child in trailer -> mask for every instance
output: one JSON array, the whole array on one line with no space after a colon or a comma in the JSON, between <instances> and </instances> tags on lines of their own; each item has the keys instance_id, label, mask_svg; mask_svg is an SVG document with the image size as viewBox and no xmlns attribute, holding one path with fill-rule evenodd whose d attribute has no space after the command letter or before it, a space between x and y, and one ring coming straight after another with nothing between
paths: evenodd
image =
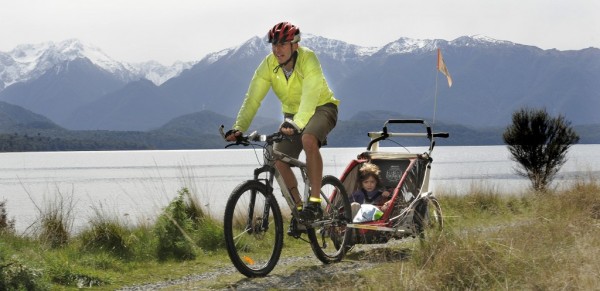
<instances>
[{"instance_id":1,"label":"child in trailer","mask_svg":"<svg viewBox=\"0 0 600 291\"><path fill-rule=\"evenodd\" d=\"M384 211L388 208L389 204L390 192L386 190L382 190L380 186L380 170L377 165L370 163L364 163L359 170L358 177L358 184L361 187L352 194L352 204L351 204L354 222L361 222L379 219Z\"/></svg>"}]
</instances>

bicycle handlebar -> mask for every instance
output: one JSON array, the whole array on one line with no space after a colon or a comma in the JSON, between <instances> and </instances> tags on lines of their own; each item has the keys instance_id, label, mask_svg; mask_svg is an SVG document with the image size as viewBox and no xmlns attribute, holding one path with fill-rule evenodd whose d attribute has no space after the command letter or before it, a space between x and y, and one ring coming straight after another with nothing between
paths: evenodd
<instances>
[{"instance_id":1,"label":"bicycle handlebar","mask_svg":"<svg viewBox=\"0 0 600 291\"><path fill-rule=\"evenodd\" d=\"M366 150L370 150L373 145L378 143L383 140L387 139L391 137L424 137L430 140L430 150L432 150L435 143L434 138L449 138L449 132L432 132L432 129L426 121L422 119L389 119L384 123L382 131L378 132L368 132L368 136L372 139L368 145ZM405 132L388 132L388 124L421 124L425 126L425 131L427 131L423 133Z\"/></svg>"},{"instance_id":2,"label":"bicycle handlebar","mask_svg":"<svg viewBox=\"0 0 600 291\"><path fill-rule=\"evenodd\" d=\"M280 132L276 132L269 135L259 134L255 131L247 135L243 135L236 137L236 142L230 142L225 148L236 145L250 146L252 142L265 142L268 144L272 144L275 142L279 142L286 138L284 134ZM219 131L223 139L227 141L224 130L224 125L219 126Z\"/></svg>"},{"instance_id":3,"label":"bicycle handlebar","mask_svg":"<svg viewBox=\"0 0 600 291\"><path fill-rule=\"evenodd\" d=\"M424 120L420 119L391 119L386 121L386 124L402 123L407 124L424 124L425 122Z\"/></svg>"},{"instance_id":4,"label":"bicycle handlebar","mask_svg":"<svg viewBox=\"0 0 600 291\"><path fill-rule=\"evenodd\" d=\"M403 133L389 132L385 133L381 131L379 132L368 132L368 136L372 138L377 138L382 136L391 137L422 137L426 138L430 136L433 137L447 138L449 137L449 133L445 132L439 132L428 134L430 133L407 133L409 132Z\"/></svg>"}]
</instances>

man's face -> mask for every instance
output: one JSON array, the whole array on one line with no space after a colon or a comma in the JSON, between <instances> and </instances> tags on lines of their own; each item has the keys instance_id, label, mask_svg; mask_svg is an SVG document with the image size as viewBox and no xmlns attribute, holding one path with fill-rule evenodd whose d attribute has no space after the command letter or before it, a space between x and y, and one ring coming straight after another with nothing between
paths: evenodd
<instances>
[{"instance_id":1,"label":"man's face","mask_svg":"<svg viewBox=\"0 0 600 291\"><path fill-rule=\"evenodd\" d=\"M298 45L299 44L295 43L286 42L284 43L272 44L272 51L275 56L277 59L279 64L281 64L289 60L292 55L293 52L297 49Z\"/></svg>"}]
</instances>

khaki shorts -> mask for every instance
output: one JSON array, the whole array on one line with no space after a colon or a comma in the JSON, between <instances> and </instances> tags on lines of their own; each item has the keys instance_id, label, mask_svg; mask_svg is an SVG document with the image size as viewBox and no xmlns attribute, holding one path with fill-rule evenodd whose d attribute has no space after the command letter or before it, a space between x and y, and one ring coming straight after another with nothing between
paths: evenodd
<instances>
[{"instance_id":1,"label":"khaki shorts","mask_svg":"<svg viewBox=\"0 0 600 291\"><path fill-rule=\"evenodd\" d=\"M329 103L324 105L317 107L314 114L309 121L303 131L300 135L291 136L291 140L285 140L274 145L275 150L279 151L297 159L303 148L301 138L302 134L311 134L317 137L320 142L320 145L326 145L326 138L329 133L336 125L338 112L336 104ZM293 118L293 115L285 113L285 118Z\"/></svg>"}]
</instances>

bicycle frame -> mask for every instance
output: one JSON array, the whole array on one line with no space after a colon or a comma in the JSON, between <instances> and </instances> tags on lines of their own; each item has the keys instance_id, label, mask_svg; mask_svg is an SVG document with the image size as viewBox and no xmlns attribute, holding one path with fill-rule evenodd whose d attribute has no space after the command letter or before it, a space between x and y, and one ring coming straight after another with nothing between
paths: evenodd
<instances>
[{"instance_id":1,"label":"bicycle frame","mask_svg":"<svg viewBox=\"0 0 600 291\"><path fill-rule=\"evenodd\" d=\"M264 149L263 158L264 165L262 167L254 169L254 180L259 181L263 180L268 186L268 191L272 192L274 189L274 180L276 180L281 189L283 197L285 198L285 200L293 214L293 216L297 216L297 211L294 206L293 198L281 176L274 165L277 159L283 160L283 157L277 158L277 154L272 145L266 145L268 146ZM266 179L260 179L260 175L264 173L268 175ZM265 214L268 218L268 207L265 207ZM304 176L303 168L299 167L303 175ZM250 205L249 207L254 207L254 205ZM249 219L252 217L251 213ZM302 163L298 161L300 165ZM268 204L268 201L264 202Z\"/></svg>"},{"instance_id":2,"label":"bicycle frame","mask_svg":"<svg viewBox=\"0 0 600 291\"><path fill-rule=\"evenodd\" d=\"M304 204L306 204L310 196L310 182L307 173L307 167L305 163L299 160L289 156L279 151L275 150L272 142L268 142L263 148L263 166L254 170L254 175L253 180L260 181L264 181L268 186L268 191L273 191L274 180L276 180L280 188L284 198L291 211L293 217L298 218L299 214L292 195L289 190L283 178L275 166L276 161L280 161L296 167L300 170L301 182L305 185L301 198ZM331 204L328 196L321 194L321 198L326 200L327 205ZM261 134L257 139L261 141L266 141L267 137ZM264 179L260 179L260 175L264 173L268 176ZM268 208L265 206L265 217L268 218ZM313 223L312 226L314 227L319 225L319 223ZM256 133L252 133L248 136L254 136ZM249 215L249 220L251 219L252 215Z\"/></svg>"}]
</instances>

